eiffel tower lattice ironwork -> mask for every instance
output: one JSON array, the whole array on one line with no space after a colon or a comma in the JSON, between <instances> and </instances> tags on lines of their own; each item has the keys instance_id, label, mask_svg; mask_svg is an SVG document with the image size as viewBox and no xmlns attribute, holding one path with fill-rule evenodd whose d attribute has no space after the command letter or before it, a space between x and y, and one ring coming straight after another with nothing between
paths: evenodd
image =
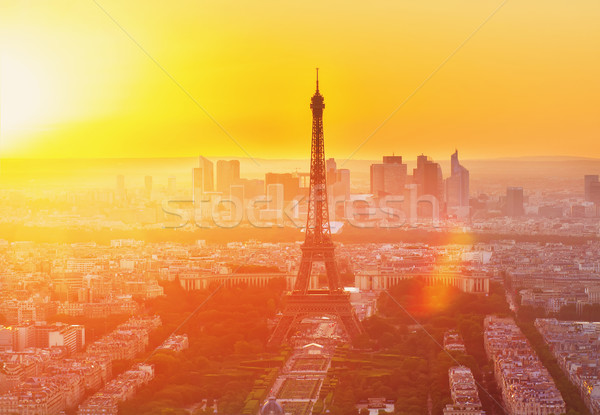
<instances>
[{"instance_id":1,"label":"eiffel tower lattice ironwork","mask_svg":"<svg viewBox=\"0 0 600 415\"><path fill-rule=\"evenodd\" d=\"M339 322L352 341L364 331L350 303L349 294L343 291L340 280L334 253L335 248L331 238L326 183L326 167L324 149L323 120L324 98L319 91L318 72L317 68L316 92L311 99L311 107L313 117L312 130L310 180L307 222L305 232L305 241L301 248L302 256L293 292L287 296L286 303L282 316L269 341L270 346L278 346L287 338L292 328L305 317L324 315L337 316ZM327 289L309 290L312 270L314 262L324 263L328 284Z\"/></svg>"}]
</instances>

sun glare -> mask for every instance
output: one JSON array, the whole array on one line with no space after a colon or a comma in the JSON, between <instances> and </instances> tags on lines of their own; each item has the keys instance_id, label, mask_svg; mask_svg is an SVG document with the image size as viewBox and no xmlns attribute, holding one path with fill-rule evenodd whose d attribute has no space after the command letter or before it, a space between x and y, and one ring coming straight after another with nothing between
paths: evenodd
<instances>
[{"instance_id":1,"label":"sun glare","mask_svg":"<svg viewBox=\"0 0 600 415\"><path fill-rule=\"evenodd\" d=\"M38 128L44 118L44 109L49 105L47 88L44 82L43 68L38 67L33 63L17 57L5 55L1 57L0 64L0 126L2 137L2 148L12 147L11 139L23 132L29 132Z\"/></svg>"}]
</instances>

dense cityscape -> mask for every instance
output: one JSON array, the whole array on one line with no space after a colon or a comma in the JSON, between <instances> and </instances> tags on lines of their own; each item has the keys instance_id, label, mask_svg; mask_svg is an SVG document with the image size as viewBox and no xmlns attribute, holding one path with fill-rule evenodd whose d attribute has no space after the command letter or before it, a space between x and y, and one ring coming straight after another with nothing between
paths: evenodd
<instances>
[{"instance_id":1,"label":"dense cityscape","mask_svg":"<svg viewBox=\"0 0 600 415\"><path fill-rule=\"evenodd\" d=\"M600 415L600 179L598 51L599 2L481 1L305 2L169 2L112 0L33 2L3 0L0 9L0 415Z\"/></svg>"},{"instance_id":2,"label":"dense cityscape","mask_svg":"<svg viewBox=\"0 0 600 415\"><path fill-rule=\"evenodd\" d=\"M497 198L469 192L470 174L455 152L451 157L450 174L444 179L440 165L421 155L411 176L401 156L387 156L369 168L370 193L355 193L349 169L338 169L333 158L325 162L329 224L336 247L335 261L340 284L360 327L353 336L338 308L304 314L273 348L273 331L286 319L286 293L295 291L304 275L300 268L309 210L310 174L268 172L263 180L241 178L239 160L212 162L202 156L192 172L189 192L170 179L166 188L154 189L152 177L147 175L141 188L126 188L124 175L118 175L114 190L71 191L53 200L13 189L4 191L5 227L39 232L42 238L0 240L2 293L0 305L0 413L80 414L157 413L226 414L417 413L446 415L600 413L600 386L597 363L600 306L600 244L597 217L598 175L586 175L579 189L560 200L527 193L520 187L510 187ZM252 311L254 334L231 333L213 318L220 313L219 297L250 295L267 306ZM326 264L315 263L306 282L307 296L331 285ZM213 228L237 231L228 243L214 240ZM182 365L189 365L184 385L167 379ZM57 242L49 229L77 228ZM133 230L160 232L150 237L132 238L127 234ZM174 302L192 303L185 313L173 313ZM402 382L403 376L416 377L410 393ZM102 238L85 240L89 231L107 232ZM283 231L274 242L267 233L274 228ZM174 211L172 201L190 205ZM422 342L419 352L411 348L414 342ZM444 236L430 242L432 234Z\"/></svg>"},{"instance_id":3,"label":"dense cityscape","mask_svg":"<svg viewBox=\"0 0 600 415\"><path fill-rule=\"evenodd\" d=\"M445 179L440 164L421 154L411 175L401 156L383 156L383 162L369 165L369 193L357 193L352 184L352 172L324 156L322 115L325 102L318 86L312 98L313 132L310 173L266 173L264 180L241 178L240 161L199 159L187 191L171 177L166 187L154 189L152 176L145 176L142 188L127 188L124 174L116 176L116 188L61 192L50 199L24 190L3 190L3 225L12 238L1 240L0 353L0 414L61 414L94 415L123 413L224 414L438 414L448 415L600 413L600 386L598 360L600 305L599 175L585 175L580 191L567 192L561 200L511 185L501 195L471 194L469 170L460 163L457 150L451 155L450 173ZM220 242L214 231L229 232ZM280 230L275 241L269 231ZM29 241L17 235L34 235Z\"/></svg>"}]
</instances>

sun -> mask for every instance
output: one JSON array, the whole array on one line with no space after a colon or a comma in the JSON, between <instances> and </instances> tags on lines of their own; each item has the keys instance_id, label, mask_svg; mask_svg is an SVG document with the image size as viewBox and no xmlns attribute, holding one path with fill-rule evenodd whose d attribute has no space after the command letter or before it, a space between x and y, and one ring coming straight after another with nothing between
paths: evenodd
<instances>
[{"instance_id":1,"label":"sun","mask_svg":"<svg viewBox=\"0 0 600 415\"><path fill-rule=\"evenodd\" d=\"M48 88L45 82L43 68L31 61L21 57L2 54L0 58L0 132L2 139L2 149L12 148L14 139L24 133L29 133L40 128L46 119L46 110L50 106Z\"/></svg>"}]
</instances>

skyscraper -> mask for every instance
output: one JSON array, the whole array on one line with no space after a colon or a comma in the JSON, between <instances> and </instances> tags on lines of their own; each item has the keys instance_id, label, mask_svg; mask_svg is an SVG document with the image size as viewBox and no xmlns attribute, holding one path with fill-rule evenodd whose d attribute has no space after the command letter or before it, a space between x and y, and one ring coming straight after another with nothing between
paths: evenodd
<instances>
[{"instance_id":1,"label":"skyscraper","mask_svg":"<svg viewBox=\"0 0 600 415\"><path fill-rule=\"evenodd\" d=\"M265 178L265 185L268 194L268 187L273 184L281 184L283 187L283 196L285 201L290 201L299 194L300 182L298 177L290 173L266 173Z\"/></svg>"},{"instance_id":2,"label":"skyscraper","mask_svg":"<svg viewBox=\"0 0 600 415\"><path fill-rule=\"evenodd\" d=\"M523 187L508 187L506 197L506 215L510 217L518 217L524 215L524 206Z\"/></svg>"},{"instance_id":3,"label":"skyscraper","mask_svg":"<svg viewBox=\"0 0 600 415\"><path fill-rule=\"evenodd\" d=\"M337 180L334 187L334 195L343 194L346 201L350 198L350 169L337 169Z\"/></svg>"},{"instance_id":4,"label":"skyscraper","mask_svg":"<svg viewBox=\"0 0 600 415\"><path fill-rule=\"evenodd\" d=\"M422 188L424 180L425 168L425 164L429 161L428 157L422 154L417 157L417 167L413 171L413 183L417 185L419 194L422 192Z\"/></svg>"},{"instance_id":5,"label":"skyscraper","mask_svg":"<svg viewBox=\"0 0 600 415\"><path fill-rule=\"evenodd\" d=\"M334 209L334 200L341 200L339 199L347 200L350 196L350 169L337 169L337 164L334 158L330 158L326 160L326 181L328 189L328 195L330 198L330 208Z\"/></svg>"},{"instance_id":6,"label":"skyscraper","mask_svg":"<svg viewBox=\"0 0 600 415\"><path fill-rule=\"evenodd\" d=\"M245 188L243 184L240 184L236 185L232 185L230 188L230 195L232 199L233 200L237 203L239 203L239 207L240 209L244 207L245 193Z\"/></svg>"},{"instance_id":7,"label":"skyscraper","mask_svg":"<svg viewBox=\"0 0 600 415\"><path fill-rule=\"evenodd\" d=\"M217 181L216 190L225 194L228 194L230 190L230 186L237 183L240 178L240 164L239 160L218 160L217 163Z\"/></svg>"},{"instance_id":8,"label":"skyscraper","mask_svg":"<svg viewBox=\"0 0 600 415\"><path fill-rule=\"evenodd\" d=\"M199 166L202 170L203 180L203 192L210 192L214 191L213 163L209 160L202 156L199 156Z\"/></svg>"},{"instance_id":9,"label":"skyscraper","mask_svg":"<svg viewBox=\"0 0 600 415\"><path fill-rule=\"evenodd\" d=\"M461 165L458 159L458 152L457 149L451 157L451 175L446 180L446 201L448 212L456 215L460 217L464 217L468 216L469 210L469 172L465 167Z\"/></svg>"},{"instance_id":10,"label":"skyscraper","mask_svg":"<svg viewBox=\"0 0 600 415\"><path fill-rule=\"evenodd\" d=\"M198 206L202 198L203 188L204 183L203 176L203 168L193 168L192 174L193 190L193 200L195 205Z\"/></svg>"},{"instance_id":11,"label":"skyscraper","mask_svg":"<svg viewBox=\"0 0 600 415\"><path fill-rule=\"evenodd\" d=\"M328 185L330 186L334 184L337 180L337 164L334 158L330 158L326 160L326 180Z\"/></svg>"},{"instance_id":12,"label":"skyscraper","mask_svg":"<svg viewBox=\"0 0 600 415\"><path fill-rule=\"evenodd\" d=\"M117 201L122 203L125 202L126 196L125 184L125 180L124 175L117 175L116 180L116 189L115 194Z\"/></svg>"},{"instance_id":13,"label":"skyscraper","mask_svg":"<svg viewBox=\"0 0 600 415\"><path fill-rule=\"evenodd\" d=\"M584 187L585 201L597 203L600 202L600 184L599 175L584 175Z\"/></svg>"},{"instance_id":14,"label":"skyscraper","mask_svg":"<svg viewBox=\"0 0 600 415\"><path fill-rule=\"evenodd\" d=\"M145 176L145 196L147 200L151 199L152 193L152 185L153 183L152 176Z\"/></svg>"},{"instance_id":15,"label":"skyscraper","mask_svg":"<svg viewBox=\"0 0 600 415\"><path fill-rule=\"evenodd\" d=\"M168 184L167 188L168 194L172 196L173 195L176 193L176 178L174 177L169 177L168 180Z\"/></svg>"},{"instance_id":16,"label":"skyscraper","mask_svg":"<svg viewBox=\"0 0 600 415\"><path fill-rule=\"evenodd\" d=\"M402 195L403 193L407 175L407 165L402 162L402 156L383 156L383 164L372 164L370 170L370 187L371 193L377 197L381 197L387 195Z\"/></svg>"},{"instance_id":17,"label":"skyscraper","mask_svg":"<svg viewBox=\"0 0 600 415\"><path fill-rule=\"evenodd\" d=\"M436 163L423 154L417 157L417 168L413 170L413 181L417 186L418 194L419 196L426 195L430 195L436 197L440 203L443 199L444 190L443 187L443 177L441 167L438 163Z\"/></svg>"},{"instance_id":18,"label":"skyscraper","mask_svg":"<svg viewBox=\"0 0 600 415\"><path fill-rule=\"evenodd\" d=\"M390 156L383 156L383 163L386 164L402 164L403 159L402 156L397 156L394 155Z\"/></svg>"},{"instance_id":19,"label":"skyscraper","mask_svg":"<svg viewBox=\"0 0 600 415\"><path fill-rule=\"evenodd\" d=\"M230 190L233 196L235 194L233 189L239 184L239 185L243 186L244 199L251 199L261 195L265 195L265 184L264 180L254 179L238 179L234 185L230 186Z\"/></svg>"},{"instance_id":20,"label":"skyscraper","mask_svg":"<svg viewBox=\"0 0 600 415\"><path fill-rule=\"evenodd\" d=\"M600 206L600 181L596 182L591 183L590 188L590 193L589 198L590 196L590 201L599 206Z\"/></svg>"},{"instance_id":21,"label":"skyscraper","mask_svg":"<svg viewBox=\"0 0 600 415\"><path fill-rule=\"evenodd\" d=\"M277 213L278 217L283 213L284 203L284 199L285 185L278 183L267 184L266 192L267 194L267 209L273 211Z\"/></svg>"},{"instance_id":22,"label":"skyscraper","mask_svg":"<svg viewBox=\"0 0 600 415\"><path fill-rule=\"evenodd\" d=\"M430 162L425 164L425 170L423 186L423 190L422 194L426 195L430 195L434 196L440 201L442 200L443 190L443 177L440 165L438 163Z\"/></svg>"}]
</instances>

